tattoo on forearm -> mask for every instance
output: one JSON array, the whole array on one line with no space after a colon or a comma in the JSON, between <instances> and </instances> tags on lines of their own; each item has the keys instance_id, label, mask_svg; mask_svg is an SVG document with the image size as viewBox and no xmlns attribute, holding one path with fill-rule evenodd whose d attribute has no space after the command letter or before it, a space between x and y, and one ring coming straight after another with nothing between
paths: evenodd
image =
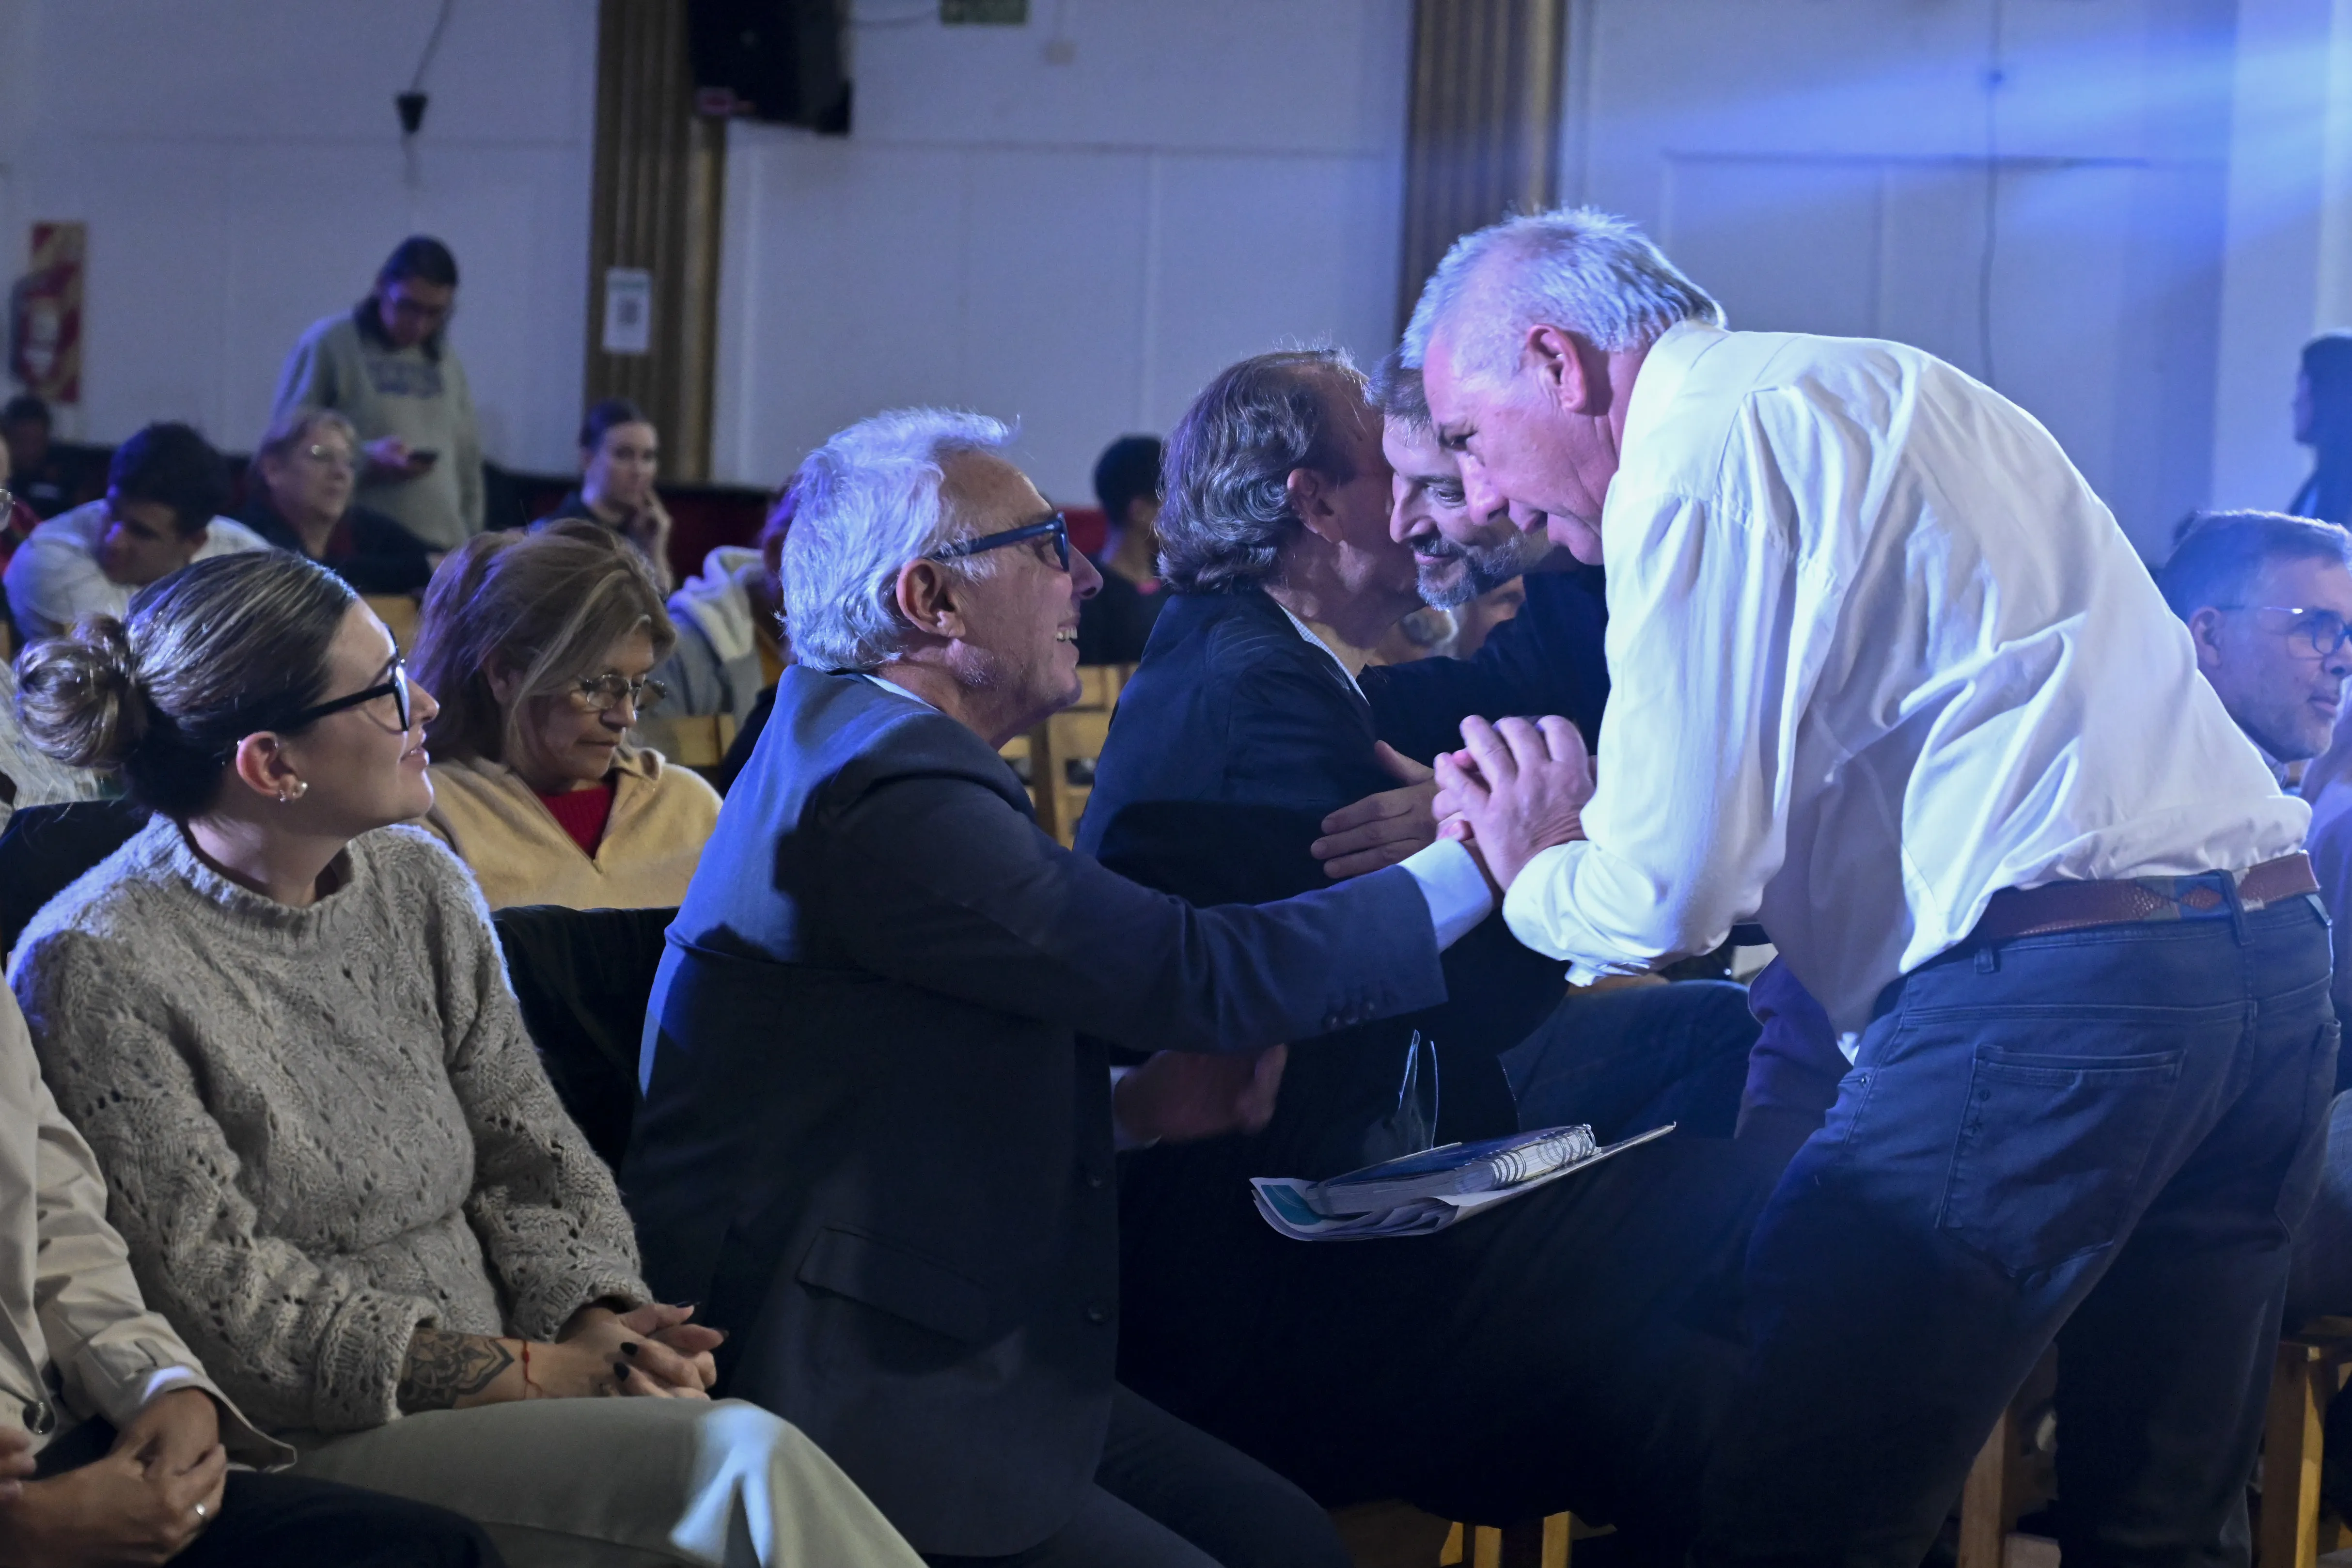
<instances>
[{"instance_id":1,"label":"tattoo on forearm","mask_svg":"<svg viewBox=\"0 0 2352 1568\"><path fill-rule=\"evenodd\" d=\"M415 1331L397 1390L399 1408L409 1413L452 1408L459 1399L484 1393L516 1360L501 1340L419 1326Z\"/></svg>"}]
</instances>

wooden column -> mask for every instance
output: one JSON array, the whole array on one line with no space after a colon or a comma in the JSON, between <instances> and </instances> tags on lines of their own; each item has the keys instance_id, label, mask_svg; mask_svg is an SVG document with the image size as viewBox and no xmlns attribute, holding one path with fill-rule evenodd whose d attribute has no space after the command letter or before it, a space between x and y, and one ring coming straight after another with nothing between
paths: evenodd
<instances>
[{"instance_id":1,"label":"wooden column","mask_svg":"<svg viewBox=\"0 0 2352 1568\"><path fill-rule=\"evenodd\" d=\"M1544 208L1557 200L1566 0L1415 0L1412 89L1407 149L1399 322L1408 318L1425 279L1454 239L1510 212Z\"/></svg>"},{"instance_id":2,"label":"wooden column","mask_svg":"<svg viewBox=\"0 0 2352 1568\"><path fill-rule=\"evenodd\" d=\"M697 116L688 47L687 0L601 0L585 385L586 401L620 395L639 403L662 433L665 479L692 482L709 477L716 344L716 309L725 163L725 121ZM606 269L641 268L652 275L651 344L646 354L611 354L602 351Z\"/></svg>"}]
</instances>

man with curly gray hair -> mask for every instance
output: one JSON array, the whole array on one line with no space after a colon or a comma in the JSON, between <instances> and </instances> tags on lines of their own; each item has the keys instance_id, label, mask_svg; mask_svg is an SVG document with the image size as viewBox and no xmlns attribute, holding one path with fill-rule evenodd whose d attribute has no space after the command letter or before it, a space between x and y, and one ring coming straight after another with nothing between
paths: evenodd
<instances>
[{"instance_id":1,"label":"man with curly gray hair","mask_svg":"<svg viewBox=\"0 0 2352 1568\"><path fill-rule=\"evenodd\" d=\"M2199 670L2195 651L2116 521L2042 425L1993 390L1898 342L1723 331L1712 301L1624 219L1576 209L1510 219L1460 240L1424 290L1407 344L1474 508L1501 507L1608 570L1612 690L1598 777L1571 724L1471 721L1438 772L1501 884L1512 931L1587 980L1714 948L1736 921L1760 921L1854 1062L1823 1128L1798 1152L1759 1222L1748 1269L1754 1354L1724 1425L1700 1500L1696 1563L1916 1564L2004 1403L2063 1330L2060 1548L2068 1563L2242 1562L2246 1497L2286 1281L2291 1234L2313 1194L2334 1053L2327 930L2302 843L2309 808L2285 795Z\"/></svg>"}]
</instances>

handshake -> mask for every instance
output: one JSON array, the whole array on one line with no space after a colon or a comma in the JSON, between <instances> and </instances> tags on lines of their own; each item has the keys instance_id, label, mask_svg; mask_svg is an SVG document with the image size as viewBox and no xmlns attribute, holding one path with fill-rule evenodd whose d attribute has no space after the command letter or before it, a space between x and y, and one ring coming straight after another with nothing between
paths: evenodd
<instances>
[{"instance_id":1,"label":"handshake","mask_svg":"<svg viewBox=\"0 0 2352 1568\"><path fill-rule=\"evenodd\" d=\"M1439 837L1454 838L1468 847L1500 897L1529 860L1543 848L1585 837L1580 814L1596 787L1593 761L1576 727L1563 717L1549 716L1538 720L1467 718L1461 725L1464 749L1437 754L1433 771L1380 743L1375 750L1383 768L1402 782L1402 787L1367 797L1328 816L1311 850L1331 878L1345 879L1398 863Z\"/></svg>"}]
</instances>

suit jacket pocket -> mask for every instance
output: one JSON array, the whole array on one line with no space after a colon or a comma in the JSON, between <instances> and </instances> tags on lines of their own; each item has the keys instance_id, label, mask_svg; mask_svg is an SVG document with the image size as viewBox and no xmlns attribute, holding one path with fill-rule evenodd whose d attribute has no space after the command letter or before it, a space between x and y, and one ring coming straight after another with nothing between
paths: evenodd
<instances>
[{"instance_id":1,"label":"suit jacket pocket","mask_svg":"<svg viewBox=\"0 0 2352 1568\"><path fill-rule=\"evenodd\" d=\"M1979 1046L1945 1189L1940 1225L1955 1237L2016 1276L2043 1270L2116 1242L2146 1204L2144 1168L2168 1123L2184 1054L2178 1050L2126 1055L2046 1054L1989 1043Z\"/></svg>"},{"instance_id":2,"label":"suit jacket pocket","mask_svg":"<svg viewBox=\"0 0 2352 1568\"><path fill-rule=\"evenodd\" d=\"M841 1295L934 1332L968 1343L979 1344L990 1338L991 1307L988 1289L966 1275L908 1248L844 1228L828 1226L820 1231L798 1267L797 1279L806 1286Z\"/></svg>"}]
</instances>

